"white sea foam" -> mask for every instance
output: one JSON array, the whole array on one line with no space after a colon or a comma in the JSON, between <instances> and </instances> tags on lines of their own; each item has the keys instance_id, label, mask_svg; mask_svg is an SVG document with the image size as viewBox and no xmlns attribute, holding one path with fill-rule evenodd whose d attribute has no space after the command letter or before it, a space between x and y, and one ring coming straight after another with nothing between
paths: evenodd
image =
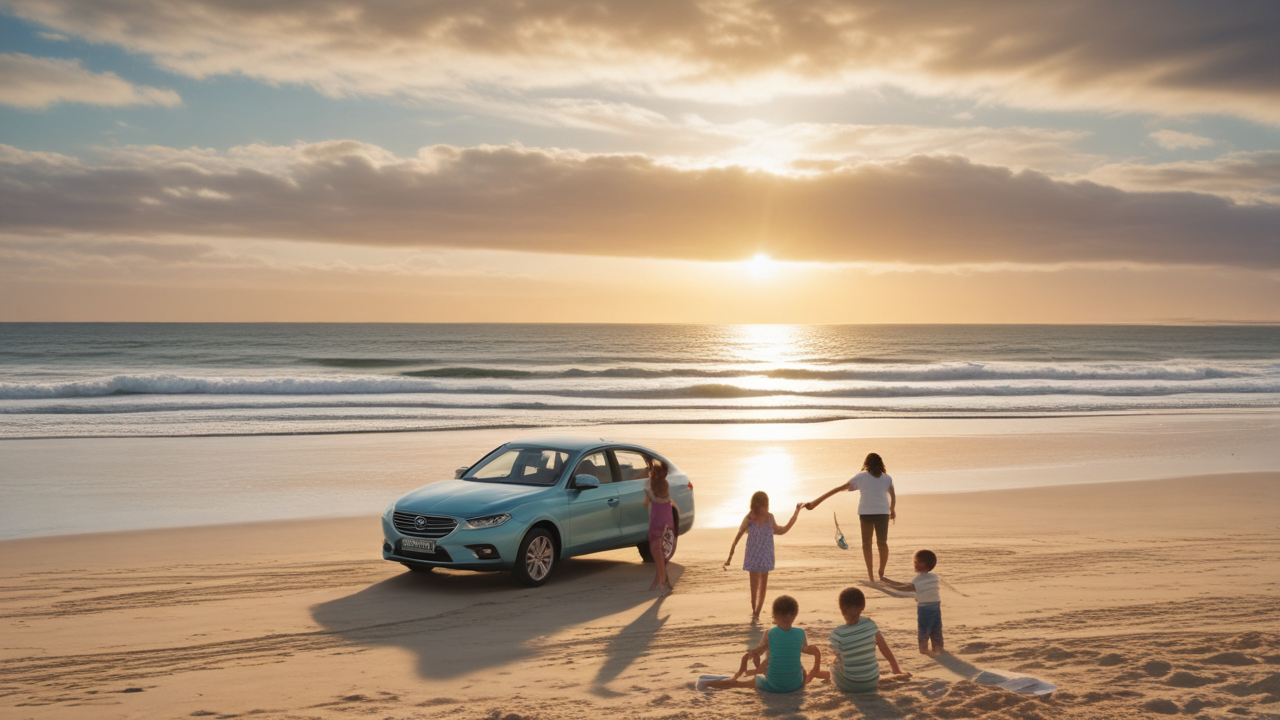
<instances>
[{"instance_id":1,"label":"white sea foam","mask_svg":"<svg viewBox=\"0 0 1280 720\"><path fill-rule=\"evenodd\" d=\"M770 328L723 326L608 326L20 325L0 325L0 437L33 436L377 431L612 422L799 422L870 415L1083 413L1280 406L1280 328L1058 327L958 326L912 327L805 326Z\"/></svg>"}]
</instances>

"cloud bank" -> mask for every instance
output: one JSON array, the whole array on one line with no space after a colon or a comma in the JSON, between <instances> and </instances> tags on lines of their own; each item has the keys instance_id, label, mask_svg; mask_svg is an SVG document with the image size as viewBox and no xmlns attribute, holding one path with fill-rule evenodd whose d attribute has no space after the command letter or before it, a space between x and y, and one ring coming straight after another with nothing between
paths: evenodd
<instances>
[{"instance_id":1,"label":"cloud bank","mask_svg":"<svg viewBox=\"0 0 1280 720\"><path fill-rule=\"evenodd\" d=\"M954 93L1026 107L1078 110L1084 108L1162 113L1229 113L1273 123L1280 122L1280 5L1267 0L1208 3L1160 0L999 3L940 0L906 3L889 0L661 0L656 2L547 0L474 0L462 3L424 1L372 4L355 1L248 3L237 0L5 0L12 13L62 33L148 55L165 68L195 77L236 74L273 82L306 83L332 95L400 93L457 99L489 88L570 90L586 87L729 102L760 100L792 93L827 93L888 83L931 95Z\"/></svg>"},{"instance_id":2,"label":"cloud bank","mask_svg":"<svg viewBox=\"0 0 1280 720\"><path fill-rule=\"evenodd\" d=\"M975 164L962 158L919 156L888 162L871 162L793 176L740 168L675 168L641 155L600 155L506 147L429 147L412 158L399 158L378 147L346 140L290 147L250 146L225 153L137 146L104 156L100 163L0 146L0 229L15 234L275 238L379 246L455 247L616 256L738 260L762 251L783 259L927 264L1112 262L1280 268L1280 205L1239 205L1226 198L1192 192L1133 192L1088 182L1063 182L1036 172Z\"/></svg>"},{"instance_id":3,"label":"cloud bank","mask_svg":"<svg viewBox=\"0 0 1280 720\"><path fill-rule=\"evenodd\" d=\"M71 59L39 58L19 53L0 54L0 104L29 109L42 109L54 104L67 102L111 106L143 105L176 106L181 104L181 99L175 91L133 84L110 72L97 73L84 69L78 60Z\"/></svg>"}]
</instances>

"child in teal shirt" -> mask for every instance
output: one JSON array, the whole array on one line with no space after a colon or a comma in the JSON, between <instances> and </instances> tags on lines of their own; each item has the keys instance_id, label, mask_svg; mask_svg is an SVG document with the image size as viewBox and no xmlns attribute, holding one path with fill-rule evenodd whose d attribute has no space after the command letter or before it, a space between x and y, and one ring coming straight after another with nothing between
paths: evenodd
<instances>
[{"instance_id":1,"label":"child in teal shirt","mask_svg":"<svg viewBox=\"0 0 1280 720\"><path fill-rule=\"evenodd\" d=\"M821 667L821 652L819 648L808 644L805 630L792 626L798 614L798 602L790 596L785 595L777 597L771 606L775 626L765 633L757 647L747 652L743 657L738 672L730 678L715 679L705 676L697 682L698 689L719 689L753 687L762 692L781 693L795 692L808 683ZM802 654L812 654L815 659L813 671L805 674L802 664ZM748 668L748 660L754 662L755 668Z\"/></svg>"}]
</instances>

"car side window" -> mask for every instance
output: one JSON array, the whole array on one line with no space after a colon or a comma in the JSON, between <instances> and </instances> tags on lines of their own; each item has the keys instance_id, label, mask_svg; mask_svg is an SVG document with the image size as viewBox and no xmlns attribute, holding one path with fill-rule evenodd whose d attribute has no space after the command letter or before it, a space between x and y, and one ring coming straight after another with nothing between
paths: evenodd
<instances>
[{"instance_id":1,"label":"car side window","mask_svg":"<svg viewBox=\"0 0 1280 720\"><path fill-rule=\"evenodd\" d=\"M593 476L597 478L601 484L611 483L613 479L611 471L605 454L603 452L593 454L581 460L574 472L574 476L585 474Z\"/></svg>"},{"instance_id":2,"label":"car side window","mask_svg":"<svg viewBox=\"0 0 1280 720\"><path fill-rule=\"evenodd\" d=\"M649 468L650 460L644 455L638 452L627 450L616 450L612 452L618 465L620 481L643 480L649 478Z\"/></svg>"}]
</instances>

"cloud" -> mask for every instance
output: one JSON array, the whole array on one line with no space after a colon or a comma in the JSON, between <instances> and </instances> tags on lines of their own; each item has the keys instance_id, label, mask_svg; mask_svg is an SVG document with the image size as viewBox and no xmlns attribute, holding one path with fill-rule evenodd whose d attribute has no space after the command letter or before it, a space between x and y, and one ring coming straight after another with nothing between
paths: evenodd
<instances>
[{"instance_id":1,"label":"cloud","mask_svg":"<svg viewBox=\"0 0 1280 720\"><path fill-rule=\"evenodd\" d=\"M723 154L729 161L752 166L756 159L775 159L778 167L789 161L799 168L833 168L872 159L899 159L915 155L958 155L983 163L1022 168L1083 169L1101 164L1102 158L1075 150L1073 145L1088 135L1077 131L1022 127L974 127L946 128L904 125L864 125L797 123L761 132L745 131L744 145Z\"/></svg>"},{"instance_id":2,"label":"cloud","mask_svg":"<svg viewBox=\"0 0 1280 720\"><path fill-rule=\"evenodd\" d=\"M175 91L133 84L110 72L97 73L84 69L77 60L41 58L19 53L0 54L0 104L24 108L41 109L57 103L69 102L111 106L144 105L176 106L181 104L181 99Z\"/></svg>"},{"instance_id":3,"label":"cloud","mask_svg":"<svg viewBox=\"0 0 1280 720\"><path fill-rule=\"evenodd\" d=\"M958 94L1025 107L1076 110L1087 108L1172 114L1227 113L1280 123L1280 9L1270 0L1245 0L1224 4L1139 0L1124 3L1072 0L1056 3L986 3L973 0L903 3L892 0L799 0L785 4L760 0L667 0L643 3L616 0L586 4L569 0L474 0L464 3L423 2L371 4L356 1L247 3L236 0L4 0L14 14L58 32L148 55L163 67L195 77L236 74L267 81L308 84L330 95L399 93L445 99L502 87L505 91L552 88L663 95L722 102L749 102L796 93L828 93L889 83L925 94Z\"/></svg>"},{"instance_id":4,"label":"cloud","mask_svg":"<svg viewBox=\"0 0 1280 720\"><path fill-rule=\"evenodd\" d=\"M1149 133L1149 137L1162 147L1169 150L1189 148L1193 149L1207 147L1216 143L1213 139L1189 133L1166 129L1162 129Z\"/></svg>"},{"instance_id":5,"label":"cloud","mask_svg":"<svg viewBox=\"0 0 1280 720\"><path fill-rule=\"evenodd\" d=\"M1175 189L1215 194L1245 202L1280 202L1280 150L1230 153L1211 160L1152 164L1147 165L1120 163L1103 166L1089 173L1088 178L1132 190Z\"/></svg>"},{"instance_id":6,"label":"cloud","mask_svg":"<svg viewBox=\"0 0 1280 720\"><path fill-rule=\"evenodd\" d=\"M972 163L964 158L919 156L892 162L868 162L794 177L736 167L676 168L641 155L604 155L507 147L428 147L412 158L399 158L381 148L348 140L290 147L251 146L228 152L135 147L104 155L100 163L0 146L0 229L13 233L272 238L375 246L450 247L578 254L736 261L762 251L781 259L853 262L901 262L914 264L1112 262L1280 267L1280 206L1240 204L1196 192L1131 192L1090 182L1065 182L1034 172Z\"/></svg>"}]
</instances>

